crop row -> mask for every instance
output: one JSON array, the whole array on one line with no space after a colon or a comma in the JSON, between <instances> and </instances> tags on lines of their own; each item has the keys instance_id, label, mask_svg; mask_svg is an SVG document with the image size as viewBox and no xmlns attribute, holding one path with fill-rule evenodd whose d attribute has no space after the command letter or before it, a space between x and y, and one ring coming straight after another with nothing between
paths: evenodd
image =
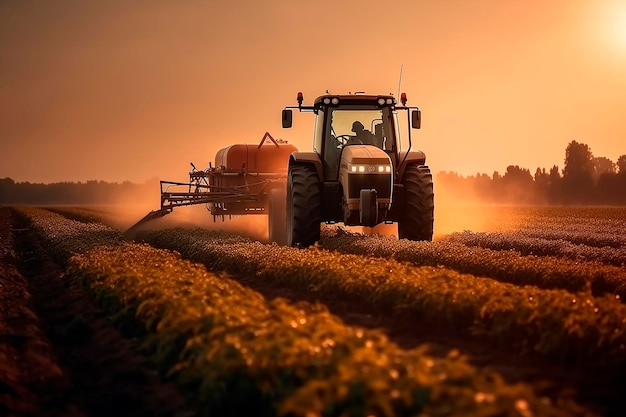
<instances>
[{"instance_id":1,"label":"crop row","mask_svg":"<svg viewBox=\"0 0 626 417\"><path fill-rule=\"evenodd\" d=\"M620 248L626 247L626 236L624 232L626 225L620 227L606 226L599 228L589 225L576 227L575 230L570 230L553 223L537 223L530 226L524 227L518 231L520 236L550 240L564 240L574 244L584 245L601 248L605 247Z\"/></svg>"},{"instance_id":2,"label":"crop row","mask_svg":"<svg viewBox=\"0 0 626 417\"><path fill-rule=\"evenodd\" d=\"M162 372L174 379L185 392L191 393L202 414L237 415L376 415L385 416L423 413L434 415L558 415L563 409L583 411L574 404L555 404L537 397L527 384L506 385L496 374L479 373L454 351L446 358L432 358L421 349L401 351L380 332L346 326L320 306L303 303L292 305L280 299L268 302L257 293L226 277L209 272L201 265L182 260L178 254L144 245L125 243L97 229L94 237L82 246L75 241L85 239L93 230L89 224L77 224L61 217L31 210L28 214L39 233L58 256L66 257L68 277L80 280L119 325L144 336L146 350L152 353Z\"/></svg>"},{"instance_id":3,"label":"crop row","mask_svg":"<svg viewBox=\"0 0 626 417\"><path fill-rule=\"evenodd\" d=\"M598 227L623 225L626 220L626 207L578 207L574 206L570 207L545 206L543 207L502 207L508 217L518 218L527 224L531 224L539 222L546 222L552 224L559 224L565 227L575 227L587 225Z\"/></svg>"},{"instance_id":4,"label":"crop row","mask_svg":"<svg viewBox=\"0 0 626 417\"><path fill-rule=\"evenodd\" d=\"M480 232L476 233L468 231L451 233L443 239L447 242L458 243L469 246L474 246L501 251L514 250L525 256L529 255L558 257L578 261L593 261L622 267L626 266L626 246L616 247L599 247L575 244L563 239L556 239L552 240L526 236L524 233L518 232L501 233L497 232Z\"/></svg>"},{"instance_id":5,"label":"crop row","mask_svg":"<svg viewBox=\"0 0 626 417\"><path fill-rule=\"evenodd\" d=\"M324 300L339 299L367 306L374 313L394 316L403 322L422 326L431 326L460 334L470 333L509 351L547 357L584 366L623 367L626 363L626 306L613 296L595 298L588 292L572 293L562 290L546 290L531 286L521 287L440 267L416 267L395 260L336 253L316 248L303 250L249 241L226 244L222 239L223 234L201 230L174 229L163 231L141 232L140 237L156 246L175 250L192 260L203 263L211 269L222 270L242 276L254 275L256 279L313 294ZM354 250L353 241L337 239L332 247Z\"/></svg>"},{"instance_id":6,"label":"crop row","mask_svg":"<svg viewBox=\"0 0 626 417\"><path fill-rule=\"evenodd\" d=\"M617 248L626 246L626 208L612 207L601 208L597 207L502 207L487 209L493 219L487 228L492 231L506 232L514 230L521 236L551 240L564 240L574 244L580 244L597 247L612 247ZM476 216L485 217L485 211L477 208ZM468 211L465 215L473 216L474 212Z\"/></svg>"},{"instance_id":7,"label":"crop row","mask_svg":"<svg viewBox=\"0 0 626 417\"><path fill-rule=\"evenodd\" d=\"M626 246L626 236L624 232L626 228L626 208L577 208L545 208L532 211L522 216L519 229L520 234L532 237L565 240L575 244L580 244L597 247L613 247L617 248Z\"/></svg>"},{"instance_id":8,"label":"crop row","mask_svg":"<svg viewBox=\"0 0 626 417\"><path fill-rule=\"evenodd\" d=\"M477 246L473 247L447 239L435 242L415 242L380 236L366 236L346 232L340 229L323 234L320 246L326 249L343 253L359 254L410 263L416 266L442 266L464 273L487 277L518 285L532 285L547 289L564 289L571 292L589 291L596 296L607 294L618 295L621 300L626 296L626 268L604 264L594 261L581 262L559 257L526 255L514 250L495 250Z\"/></svg>"},{"instance_id":9,"label":"crop row","mask_svg":"<svg viewBox=\"0 0 626 417\"><path fill-rule=\"evenodd\" d=\"M90 209L82 207L64 207L58 206L56 207L46 207L45 210L54 213L62 215L64 217L69 219L87 223L104 223L103 221L107 214L98 210Z\"/></svg>"},{"instance_id":10,"label":"crop row","mask_svg":"<svg viewBox=\"0 0 626 417\"><path fill-rule=\"evenodd\" d=\"M116 246L125 241L122 233L100 223L79 221L66 218L58 214L45 210L29 207L23 207L18 209L31 220L33 226L39 234L46 237L48 249L58 262L64 264L71 255L78 253L83 253L101 245Z\"/></svg>"}]
</instances>

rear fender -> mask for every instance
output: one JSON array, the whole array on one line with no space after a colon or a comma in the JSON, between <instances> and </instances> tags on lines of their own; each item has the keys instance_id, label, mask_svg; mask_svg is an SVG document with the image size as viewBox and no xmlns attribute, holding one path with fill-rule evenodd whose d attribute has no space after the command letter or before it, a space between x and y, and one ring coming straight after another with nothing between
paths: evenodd
<instances>
[{"instance_id":1,"label":"rear fender","mask_svg":"<svg viewBox=\"0 0 626 417\"><path fill-rule=\"evenodd\" d=\"M300 151L291 153L289 161L289 166L290 166L296 163L305 163L314 165L320 181L323 181L323 172L322 163L319 155L315 152L298 152Z\"/></svg>"},{"instance_id":2,"label":"rear fender","mask_svg":"<svg viewBox=\"0 0 626 417\"><path fill-rule=\"evenodd\" d=\"M400 152L399 158L400 164L398 168L398 176L395 183L402 183L405 170L408 165L416 164L421 165L425 165L426 161L426 156L424 152L417 150L419 151L412 151L408 152L404 151Z\"/></svg>"}]
</instances>

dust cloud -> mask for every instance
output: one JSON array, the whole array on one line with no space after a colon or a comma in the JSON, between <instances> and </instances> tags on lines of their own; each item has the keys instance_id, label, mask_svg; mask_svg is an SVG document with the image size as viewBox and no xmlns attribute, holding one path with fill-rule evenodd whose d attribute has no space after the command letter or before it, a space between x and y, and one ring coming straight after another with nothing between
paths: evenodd
<instances>
[{"instance_id":1,"label":"dust cloud","mask_svg":"<svg viewBox=\"0 0 626 417\"><path fill-rule=\"evenodd\" d=\"M515 205L497 205L483 200L469 187L462 188L458 186L453 187L435 182L434 186L435 190L434 235L432 240L439 240L451 233L469 230L474 232L487 231L507 231L516 229L520 227L519 217L515 212ZM356 226L345 227L347 231L369 235L398 236L397 223L392 224L381 224L372 228ZM331 227L343 227L345 226L327 226Z\"/></svg>"},{"instance_id":2,"label":"dust cloud","mask_svg":"<svg viewBox=\"0 0 626 417\"><path fill-rule=\"evenodd\" d=\"M485 231L507 231L516 229L520 227L520 221L518 216L514 215L513 211L514 206L498 205L484 201L469 188L452 187L435 183L435 206L434 241L451 233L469 230L474 232Z\"/></svg>"},{"instance_id":3,"label":"dust cloud","mask_svg":"<svg viewBox=\"0 0 626 417\"><path fill-rule=\"evenodd\" d=\"M209 230L222 231L237 234L261 241L266 242L268 238L267 224L268 224L267 216L263 215L227 216L223 219L219 215L214 222L211 214L203 204L195 206L177 207L171 213L147 222L141 226L140 230L163 230L177 227L190 228L201 228ZM110 226L123 231L131 227L151 211L159 209L160 205L158 203L153 205L143 204L124 204L112 205L106 208L103 221Z\"/></svg>"},{"instance_id":4,"label":"dust cloud","mask_svg":"<svg viewBox=\"0 0 626 417\"><path fill-rule=\"evenodd\" d=\"M507 206L491 204L478 197L471 187L463 187L457 184L441 183L435 181L435 197L434 240L438 240L451 233L469 230L476 232L483 231L505 231L520 228L519 217L514 214L513 206ZM141 229L158 230L176 227L193 228L197 227L239 234L263 242L268 242L268 221L266 215L252 215L225 217L217 217L215 221L205 205L178 207L164 217L150 221L143 225ZM153 179L141 187L133 190L132 195L128 193L116 196L113 204L100 208L101 216L106 223L120 230L126 230L152 211L160 208L159 180ZM331 229L341 227L351 232L369 235L398 236L397 223L392 224L382 224L372 228L355 226L347 227L343 225L322 225L323 228Z\"/></svg>"}]
</instances>

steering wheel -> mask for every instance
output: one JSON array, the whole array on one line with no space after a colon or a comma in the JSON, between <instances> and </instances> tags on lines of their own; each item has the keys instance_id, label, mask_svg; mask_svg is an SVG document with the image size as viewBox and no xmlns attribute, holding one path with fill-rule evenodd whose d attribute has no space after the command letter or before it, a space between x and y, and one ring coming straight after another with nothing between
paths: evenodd
<instances>
[{"instance_id":1,"label":"steering wheel","mask_svg":"<svg viewBox=\"0 0 626 417\"><path fill-rule=\"evenodd\" d=\"M340 135L336 137L335 138L341 147L346 146L347 143L352 139L353 139L353 136L345 134L344 135Z\"/></svg>"}]
</instances>

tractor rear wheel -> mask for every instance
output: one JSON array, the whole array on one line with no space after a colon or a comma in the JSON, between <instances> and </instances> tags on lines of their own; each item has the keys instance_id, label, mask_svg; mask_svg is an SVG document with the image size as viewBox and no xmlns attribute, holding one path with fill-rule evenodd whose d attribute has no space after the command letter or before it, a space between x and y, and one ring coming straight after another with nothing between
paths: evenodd
<instances>
[{"instance_id":1,"label":"tractor rear wheel","mask_svg":"<svg viewBox=\"0 0 626 417\"><path fill-rule=\"evenodd\" d=\"M400 239L407 239L417 241L431 241L433 236L434 212L434 196L432 175L428 166L422 165L410 165L406 167L403 180L404 190L404 206L403 211L398 222L398 235Z\"/></svg>"},{"instance_id":2,"label":"tractor rear wheel","mask_svg":"<svg viewBox=\"0 0 626 417\"><path fill-rule=\"evenodd\" d=\"M308 247L320 239L321 207L321 184L314 166L307 164L294 164L289 167L287 186L287 245L292 246Z\"/></svg>"},{"instance_id":3,"label":"tractor rear wheel","mask_svg":"<svg viewBox=\"0 0 626 417\"><path fill-rule=\"evenodd\" d=\"M287 230L286 232L287 214L286 190L283 186L279 188L271 189L269 192L268 217L268 227L269 241L270 243L274 242L280 245L287 245Z\"/></svg>"}]
</instances>

